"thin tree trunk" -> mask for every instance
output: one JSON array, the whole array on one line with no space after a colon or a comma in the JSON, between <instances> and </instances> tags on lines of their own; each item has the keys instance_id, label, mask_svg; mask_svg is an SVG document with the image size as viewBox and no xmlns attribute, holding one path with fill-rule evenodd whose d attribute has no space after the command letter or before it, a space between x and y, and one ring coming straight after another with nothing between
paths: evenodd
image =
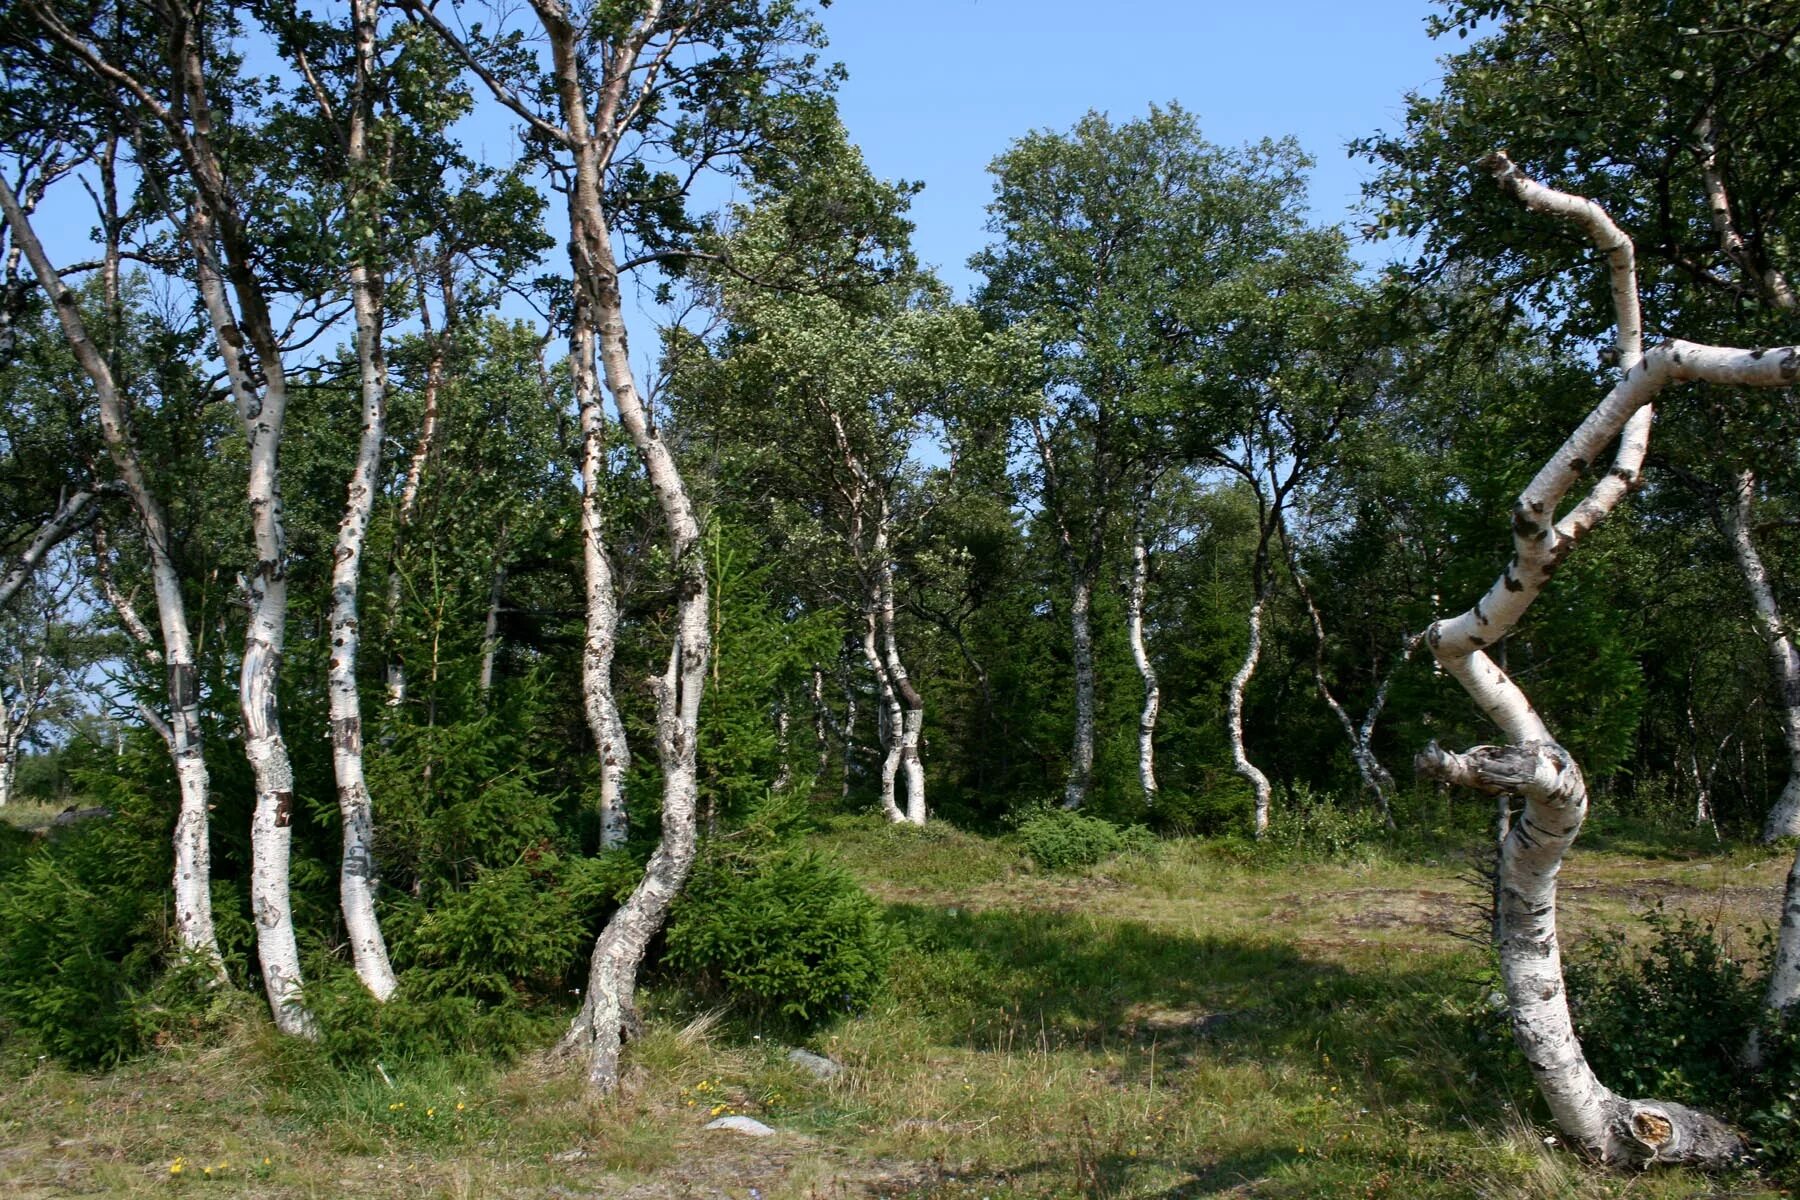
<instances>
[{"instance_id":1,"label":"thin tree trunk","mask_svg":"<svg viewBox=\"0 0 1800 1200\"><path fill-rule=\"evenodd\" d=\"M1725 527L1739 570L1753 603L1753 622L1767 650L1777 701L1778 714L1789 759L1788 777L1781 794L1767 816L1761 835L1765 843L1800 834L1800 657L1789 634L1752 533L1756 480L1753 472L1745 468L1736 477L1732 504L1722 507Z\"/></svg>"},{"instance_id":2,"label":"thin tree trunk","mask_svg":"<svg viewBox=\"0 0 1800 1200\"><path fill-rule=\"evenodd\" d=\"M654 0L609 56L592 129L582 75L582 35L559 0L532 0L549 38L557 89L574 164L571 192L571 256L578 293L592 306L604 379L645 469L670 539L670 568L676 583L674 635L665 672L652 684L656 699L658 752L664 778L660 840L638 885L605 925L596 942L583 1004L561 1044L565 1053L586 1053L588 1084L602 1095L619 1086L621 1042L635 1018L635 985L643 956L692 870L696 847L698 718L710 651L708 578L700 545L701 527L674 458L650 418L631 373L617 268L603 206L603 146L610 151L621 96L661 10Z\"/></svg>"},{"instance_id":3,"label":"thin tree trunk","mask_svg":"<svg viewBox=\"0 0 1800 1200\"><path fill-rule=\"evenodd\" d=\"M1263 588L1259 583L1258 593L1251 606L1248 616L1249 640L1244 659L1228 685L1227 700L1227 729L1235 771L1252 786L1254 797L1254 832L1257 839L1266 836L1269 824L1272 794L1270 783L1266 776L1248 757L1244 739L1243 716L1245 693L1259 661L1262 647L1261 621L1265 603Z\"/></svg>"},{"instance_id":4,"label":"thin tree trunk","mask_svg":"<svg viewBox=\"0 0 1800 1200\"><path fill-rule=\"evenodd\" d=\"M600 845L603 850L624 845L629 832L629 815L623 781L631 760L612 680L619 614L611 561L606 548L601 492L605 479L605 419L595 367L595 345L593 319L587 298L578 295L570 337L569 363L582 433L581 506L585 592L585 623L582 676L584 710L598 757L600 777Z\"/></svg>"},{"instance_id":5,"label":"thin tree trunk","mask_svg":"<svg viewBox=\"0 0 1800 1200\"><path fill-rule=\"evenodd\" d=\"M42 525L13 568L0 578L0 610L4 609L35 571L49 551L79 528L79 521L88 504L95 499L95 491L82 489L60 498L57 509Z\"/></svg>"},{"instance_id":6,"label":"thin tree trunk","mask_svg":"<svg viewBox=\"0 0 1800 1200\"><path fill-rule=\"evenodd\" d=\"M422 421L403 483L390 547L386 593L386 625L390 646L386 677L386 705L392 709L404 704L406 695L406 668L400 639L397 635L403 590L400 549L416 515L423 475L434 449L440 414L440 397L448 351L457 318L452 268L447 252L439 262L439 281L444 304L444 321L441 331L434 333L422 273L419 284L420 316L431 350L422 387Z\"/></svg>"},{"instance_id":7,"label":"thin tree trunk","mask_svg":"<svg viewBox=\"0 0 1800 1200\"><path fill-rule=\"evenodd\" d=\"M1144 701L1140 716L1138 735L1138 752L1140 784L1146 805L1154 806L1158 792L1154 763L1154 734L1160 706L1159 682L1149 656L1145 638L1144 611L1149 575L1149 558L1144 531L1143 505L1141 503L1133 525L1131 574L1126 599L1127 632L1132 654L1144 686Z\"/></svg>"},{"instance_id":8,"label":"thin tree trunk","mask_svg":"<svg viewBox=\"0 0 1800 1200\"><path fill-rule=\"evenodd\" d=\"M499 644L499 620L507 572L504 558L506 537L506 527L503 522L497 536L494 564L491 573L489 599L484 626L483 648L479 679L479 690L485 705L491 693Z\"/></svg>"},{"instance_id":9,"label":"thin tree trunk","mask_svg":"<svg viewBox=\"0 0 1800 1200\"><path fill-rule=\"evenodd\" d=\"M1075 690L1075 714L1070 767L1065 786L1063 809L1074 810L1084 806L1091 788L1095 753L1096 704L1091 618L1093 580L1090 572L1078 566L1073 575L1070 616Z\"/></svg>"},{"instance_id":10,"label":"thin tree trunk","mask_svg":"<svg viewBox=\"0 0 1800 1200\"><path fill-rule=\"evenodd\" d=\"M374 853L373 807L364 769L363 724L357 673L360 642L359 597L362 557L380 472L385 429L388 378L382 344L384 278L379 268L358 254L349 271L356 333L362 430L333 558L329 620L328 700L333 766L342 830L340 901L358 978L378 1000L386 1001L398 986L375 908L378 874ZM368 125L373 105L373 78L378 12L377 0L351 0L356 55L356 93L350 113L347 168L352 181L351 218L375 224L374 198L360 181L368 169Z\"/></svg>"},{"instance_id":11,"label":"thin tree trunk","mask_svg":"<svg viewBox=\"0 0 1800 1200\"><path fill-rule=\"evenodd\" d=\"M173 838L173 891L177 943L223 981L224 969L216 937L211 903L209 833L210 785L204 758L199 713L199 688L191 635L164 510L146 482L139 451L113 371L89 335L74 296L49 261L5 179L0 176L0 209L42 286L50 296L68 344L97 391L102 437L143 529L158 612L170 713L167 743L181 796Z\"/></svg>"},{"instance_id":12,"label":"thin tree trunk","mask_svg":"<svg viewBox=\"0 0 1800 1200\"><path fill-rule=\"evenodd\" d=\"M855 733L858 712L857 693L849 659L850 651L847 646L844 658L840 665L841 682L845 704L845 713L841 731L842 749L842 769L841 798L847 800L851 792L851 781L856 748Z\"/></svg>"},{"instance_id":13,"label":"thin tree trunk","mask_svg":"<svg viewBox=\"0 0 1800 1200\"><path fill-rule=\"evenodd\" d=\"M1426 636L1436 658L1511 742L1457 754L1432 745L1418 757L1419 770L1430 777L1524 798L1525 810L1501 846L1499 887L1502 901L1501 967L1518 1043L1561 1130L1577 1147L1609 1163L1689 1162L1722 1166L1742 1157L1742 1140L1715 1118L1677 1104L1631 1100L1614 1094L1599 1081L1582 1055L1564 990L1556 925L1558 871L1584 820L1588 795L1581 773L1516 684L1484 649L1510 633L1576 543L1617 505L1640 478L1651 426L1651 400L1667 383L1688 378L1753 386L1783 386L1800 363L1800 350L1746 351L1667 341L1643 355L1632 244L1596 203L1541 187L1496 153L1487 161L1498 182L1534 210L1553 214L1581 225L1611 262L1621 380L1528 485L1513 510L1514 557L1500 577L1469 611L1434 623ZM1619 442L1613 466L1564 517L1555 517L1563 497L1614 438Z\"/></svg>"},{"instance_id":14,"label":"thin tree trunk","mask_svg":"<svg viewBox=\"0 0 1800 1200\"><path fill-rule=\"evenodd\" d=\"M874 584L872 593L865 599L866 609L863 618L862 646L864 657L876 679L880 703L878 732L883 750L880 773L879 798L883 813L891 823L905 823L906 815L896 801L896 784L903 752L902 739L904 716L900 700L878 646L879 584Z\"/></svg>"},{"instance_id":15,"label":"thin tree trunk","mask_svg":"<svg viewBox=\"0 0 1800 1200\"><path fill-rule=\"evenodd\" d=\"M892 734L899 756L899 768L905 778L907 798L904 813L906 821L915 825L924 825L928 817L924 772L920 748L924 710L924 699L911 682L898 650L892 562L889 558L885 530L887 511L884 503L879 517L884 528L877 541L880 577L879 621L881 626L884 659L900 719Z\"/></svg>"}]
</instances>

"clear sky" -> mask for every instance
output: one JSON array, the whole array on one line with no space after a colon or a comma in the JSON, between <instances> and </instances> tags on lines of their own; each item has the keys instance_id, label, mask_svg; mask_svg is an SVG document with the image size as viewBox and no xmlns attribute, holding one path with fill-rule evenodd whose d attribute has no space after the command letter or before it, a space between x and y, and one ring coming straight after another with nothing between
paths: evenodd
<instances>
[{"instance_id":1,"label":"clear sky","mask_svg":"<svg viewBox=\"0 0 1800 1200\"><path fill-rule=\"evenodd\" d=\"M1439 53L1453 53L1463 42L1433 42L1424 31L1431 0L1083 0L837 0L822 15L832 42L827 54L849 68L840 98L844 121L877 175L925 182L914 208L917 251L962 292L970 283L965 260L986 242L984 208L992 192L985 167L1010 141L1033 128L1066 129L1091 108L1124 120L1171 99L1196 114L1208 139L1225 145L1292 134L1318 162L1311 191L1316 218L1341 221L1355 202L1369 167L1345 156L1348 139L1400 124L1404 92L1437 89ZM1364 255L1384 260L1391 252L1378 246Z\"/></svg>"}]
</instances>

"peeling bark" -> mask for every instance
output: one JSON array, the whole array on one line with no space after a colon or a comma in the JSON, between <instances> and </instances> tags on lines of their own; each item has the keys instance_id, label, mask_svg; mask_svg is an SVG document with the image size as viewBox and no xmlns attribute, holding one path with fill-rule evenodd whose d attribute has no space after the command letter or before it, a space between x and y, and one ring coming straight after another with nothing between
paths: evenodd
<instances>
[{"instance_id":1,"label":"peeling bark","mask_svg":"<svg viewBox=\"0 0 1800 1200\"><path fill-rule=\"evenodd\" d=\"M1421 774L1498 795L1519 795L1526 804L1500 849L1501 967L1516 1036L1559 1127L1578 1148L1608 1163L1728 1165L1743 1156L1742 1140L1714 1117L1679 1105L1622 1098L1601 1084L1582 1055L1564 991L1556 923L1556 881L1562 863L1584 820L1588 796L1580 771L1513 680L1483 649L1508 635L1580 538L1615 507L1639 478L1648 443L1651 400L1667 384L1685 379L1756 387L1789 386L1800 376L1800 348L1749 351L1670 341L1642 354L1633 251L1630 241L1597 204L1529 181L1500 154L1486 162L1500 184L1534 210L1558 216L1582 226L1609 260L1621 371L1619 381L1522 492L1513 512L1514 559L1481 599L1465 613L1433 623L1426 637L1437 659L1511 743L1455 754L1432 745L1416 761ZM1619 443L1612 468L1563 518L1556 515L1563 498L1616 437Z\"/></svg>"}]
</instances>

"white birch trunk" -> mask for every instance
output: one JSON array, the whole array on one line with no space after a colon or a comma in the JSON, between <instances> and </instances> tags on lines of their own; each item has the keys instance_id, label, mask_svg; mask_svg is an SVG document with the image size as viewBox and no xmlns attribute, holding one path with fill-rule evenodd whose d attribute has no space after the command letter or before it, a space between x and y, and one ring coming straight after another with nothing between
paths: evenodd
<instances>
[{"instance_id":1,"label":"white birch trunk","mask_svg":"<svg viewBox=\"0 0 1800 1200\"><path fill-rule=\"evenodd\" d=\"M1262 645L1261 621L1265 602L1259 585L1259 594L1252 603L1248 616L1249 641L1244 659L1228 685L1227 700L1227 729L1235 772L1252 786L1254 798L1254 834L1258 839L1267 835L1272 797L1271 786L1266 776L1248 757L1244 739L1243 712L1246 689L1259 662Z\"/></svg>"},{"instance_id":2,"label":"white birch trunk","mask_svg":"<svg viewBox=\"0 0 1800 1200\"><path fill-rule=\"evenodd\" d=\"M1071 763L1066 782L1063 806L1064 810L1077 810L1085 803L1091 787L1095 752L1096 705L1091 618L1093 582L1090 572L1078 566L1073 573L1070 616L1075 692L1075 719L1072 742Z\"/></svg>"},{"instance_id":3,"label":"white birch trunk","mask_svg":"<svg viewBox=\"0 0 1800 1200\"><path fill-rule=\"evenodd\" d=\"M587 300L578 297L570 338L569 362L582 435L581 506L586 611L582 671L583 707L597 753L600 776L600 845L603 850L623 846L629 833L629 813L624 792L624 776L630 764L629 749L612 682L619 613L611 563L606 547L601 499L605 470L605 419L595 367L595 337Z\"/></svg>"},{"instance_id":4,"label":"white birch trunk","mask_svg":"<svg viewBox=\"0 0 1800 1200\"><path fill-rule=\"evenodd\" d=\"M1514 560L1470 611L1434 623L1426 637L1437 659L1511 742L1458 755L1432 745L1417 760L1422 774L1494 793L1522 796L1525 809L1502 845L1499 868L1501 966L1516 1036L1559 1127L1577 1147L1609 1163L1686 1162L1721 1165L1742 1157L1742 1141L1717 1119L1681 1105L1621 1098L1598 1081L1582 1054L1564 993L1556 925L1556 881L1564 857L1583 823L1588 795L1580 772L1516 684L1484 650L1513 629L1575 544L1619 503L1640 477L1651 426L1650 401L1669 382L1694 379L1750 386L1787 386L1800 374L1800 350L1749 351L1667 342L1642 355L1632 244L1596 203L1541 187L1497 154L1488 163L1500 184L1536 211L1551 213L1582 226L1611 261L1621 380L1526 487L1513 511ZM1619 441L1613 467L1564 517L1556 517L1562 499L1615 437Z\"/></svg>"},{"instance_id":5,"label":"white birch trunk","mask_svg":"<svg viewBox=\"0 0 1800 1200\"><path fill-rule=\"evenodd\" d=\"M1133 562L1126 600L1127 632L1133 658L1143 683L1145 696L1138 729L1138 756L1140 784L1146 805L1154 806L1158 791L1154 765L1154 733L1160 706L1159 682L1148 653L1145 637L1143 613L1148 584L1149 560L1140 508L1139 518L1134 524L1132 547Z\"/></svg>"},{"instance_id":6,"label":"white birch trunk","mask_svg":"<svg viewBox=\"0 0 1800 1200\"><path fill-rule=\"evenodd\" d=\"M637 59L661 15L661 0L654 0L611 50L599 91L599 106L591 126L582 74L583 35L559 0L532 0L549 38L567 145L573 154L570 251L578 293L592 308L604 379L645 469L670 538L670 565L676 581L675 631L666 670L652 685L656 695L658 752L664 779L660 840L638 885L597 937L583 1004L561 1044L565 1053L586 1053L588 1085L603 1095L618 1088L622 1040L635 1018L635 984L643 955L690 874L696 850L698 718L710 651L708 579L700 546L700 525L678 467L638 394L629 361L618 273L604 211L603 154L611 150L621 100Z\"/></svg>"},{"instance_id":7,"label":"white birch trunk","mask_svg":"<svg viewBox=\"0 0 1800 1200\"><path fill-rule=\"evenodd\" d=\"M360 642L359 599L362 557L379 477L385 429L388 379L382 344L384 276L359 254L349 270L355 324L362 426L360 440L333 555L329 617L328 704L337 799L342 826L340 901L357 976L378 1000L386 1001L398 986L375 908L378 874L375 858L373 808L364 767L362 714L357 675ZM372 88L378 12L376 0L351 0L357 63L356 95L352 104L347 142L352 221L369 201L359 181L368 168L368 122L373 106Z\"/></svg>"},{"instance_id":8,"label":"white birch trunk","mask_svg":"<svg viewBox=\"0 0 1800 1200\"><path fill-rule=\"evenodd\" d=\"M888 557L885 532L877 541L882 557L879 564L881 582L879 616L882 629L884 660L900 717L892 735L899 757L899 768L905 779L907 801L902 815L908 823L923 826L928 818L924 774L920 745L924 712L924 699L912 684L898 650L892 564ZM885 527L886 507L882 505L881 518Z\"/></svg>"},{"instance_id":9,"label":"white birch trunk","mask_svg":"<svg viewBox=\"0 0 1800 1200\"><path fill-rule=\"evenodd\" d=\"M1755 473L1745 469L1737 474L1732 503L1724 509L1726 531L1741 575L1752 600L1754 625L1766 648L1776 692L1777 709L1789 758L1789 775L1780 796L1768 814L1761 834L1765 843L1800 834L1800 658L1788 631L1752 532L1756 484Z\"/></svg>"},{"instance_id":10,"label":"white birch trunk","mask_svg":"<svg viewBox=\"0 0 1800 1200\"><path fill-rule=\"evenodd\" d=\"M483 648L479 678L479 690L485 705L492 691L499 643L499 618L504 595L504 589L507 572L504 558L507 527L502 523L497 539L494 564L491 572L489 600L484 626Z\"/></svg>"},{"instance_id":11,"label":"white birch trunk","mask_svg":"<svg viewBox=\"0 0 1800 1200\"><path fill-rule=\"evenodd\" d=\"M904 717L901 703L878 645L877 631L879 602L872 594L866 601L867 607L863 620L862 647L865 659L875 677L881 705L878 731L883 751L879 779L879 799L883 813L891 823L905 823L907 816L897 803L896 786L903 751L902 740ZM878 594L879 584L873 585Z\"/></svg>"},{"instance_id":12,"label":"white birch trunk","mask_svg":"<svg viewBox=\"0 0 1800 1200\"><path fill-rule=\"evenodd\" d=\"M183 951L206 965L217 979L224 980L224 968L216 937L211 903L209 832L210 785L204 758L199 713L198 676L180 582L171 554L171 541L164 509L148 486L123 399L109 364L89 336L75 298L48 259L4 178L0 178L0 210L53 304L68 344L97 391L102 438L135 510L144 535L157 606L170 709L168 745L181 797L173 838L173 884L176 941Z\"/></svg>"}]
</instances>

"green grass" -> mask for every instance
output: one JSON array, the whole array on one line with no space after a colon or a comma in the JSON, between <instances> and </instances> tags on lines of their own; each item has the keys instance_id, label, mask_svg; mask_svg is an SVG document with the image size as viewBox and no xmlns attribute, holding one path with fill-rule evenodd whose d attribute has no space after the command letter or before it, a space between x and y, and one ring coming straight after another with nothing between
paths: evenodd
<instances>
[{"instance_id":1,"label":"green grass","mask_svg":"<svg viewBox=\"0 0 1800 1200\"><path fill-rule=\"evenodd\" d=\"M232 1030L213 1045L175 1046L101 1077L16 1057L0 1066L0 1194L528 1197L558 1196L903 1197L1619 1197L1776 1196L1780 1190L1750 1173L1712 1179L1674 1170L1634 1177L1591 1170L1554 1146L1524 1067L1485 1001L1493 986L1485 948L1459 937L1481 930L1480 898L1453 857L1381 846L1331 862L1281 861L1235 844L1175 842L1074 874L1033 873L1012 840L839 819L820 842L884 901L902 939L886 994L872 1007L808 1037L849 1069L824 1083L788 1063L776 1029L692 1008L672 990L650 988L648 1032L628 1050L623 1094L598 1104L584 1097L574 1072L537 1054L505 1066L474 1058L329 1067L314 1050L275 1038L248 999ZM1579 847L1564 872L1568 940L1617 925L1656 901L1750 932L1768 921L1787 862L1779 852L1622 842ZM753 1115L781 1131L762 1141L703 1131L705 1120L728 1111Z\"/></svg>"}]
</instances>

